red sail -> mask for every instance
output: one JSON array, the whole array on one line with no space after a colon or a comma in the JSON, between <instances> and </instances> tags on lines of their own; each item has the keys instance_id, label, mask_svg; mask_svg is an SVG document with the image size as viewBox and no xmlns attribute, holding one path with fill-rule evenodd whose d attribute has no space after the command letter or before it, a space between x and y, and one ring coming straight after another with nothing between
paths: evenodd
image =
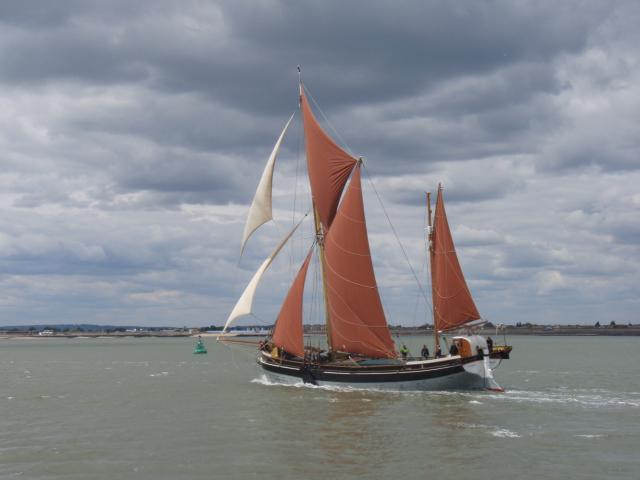
<instances>
[{"instance_id":1,"label":"red sail","mask_svg":"<svg viewBox=\"0 0 640 480\"><path fill-rule=\"evenodd\" d=\"M457 257L444 206L442 188L439 186L434 218L434 227L432 236L431 269L435 327L442 331L455 328L480 318L479 314L467 285Z\"/></svg>"},{"instance_id":2,"label":"red sail","mask_svg":"<svg viewBox=\"0 0 640 480\"><path fill-rule=\"evenodd\" d=\"M302 88L301 89L301 106L303 117L308 168L314 204L316 208L325 231L329 228L335 216L341 194L352 170L357 162L354 158L338 146L324 131L318 123L312 112Z\"/></svg>"},{"instance_id":3,"label":"red sail","mask_svg":"<svg viewBox=\"0 0 640 480\"><path fill-rule=\"evenodd\" d=\"M325 237L325 265L331 340L334 350L340 350L376 358L392 358L396 356L394 343L390 335L378 291L369 248L362 196L360 170L359 165L355 170L350 184L341 203L334 221Z\"/></svg>"},{"instance_id":4,"label":"red sail","mask_svg":"<svg viewBox=\"0 0 640 480\"><path fill-rule=\"evenodd\" d=\"M279 347L290 353L300 357L304 357L303 328L303 296L306 276L313 249L307 256L296 277L292 285L282 306L276 321L272 337L272 342Z\"/></svg>"}]
</instances>

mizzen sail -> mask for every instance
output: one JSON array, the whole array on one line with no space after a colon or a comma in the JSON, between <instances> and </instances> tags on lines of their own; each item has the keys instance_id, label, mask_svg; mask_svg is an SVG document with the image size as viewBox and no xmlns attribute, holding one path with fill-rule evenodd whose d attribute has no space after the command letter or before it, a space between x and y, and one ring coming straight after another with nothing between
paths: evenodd
<instances>
[{"instance_id":1,"label":"mizzen sail","mask_svg":"<svg viewBox=\"0 0 640 480\"><path fill-rule=\"evenodd\" d=\"M296 112L293 113L286 124L276 143L264 169L255 194L249 210L248 216L243 235L241 247L241 255L243 253L247 240L255 230L265 223L272 219L272 183L275 161L286 132Z\"/></svg>"},{"instance_id":2,"label":"mizzen sail","mask_svg":"<svg viewBox=\"0 0 640 480\"><path fill-rule=\"evenodd\" d=\"M442 331L449 330L481 318L467 285L456 253L443 202L442 189L439 185L434 218L433 232L431 236L432 245L431 250L432 296L433 300L435 329Z\"/></svg>"},{"instance_id":3,"label":"mizzen sail","mask_svg":"<svg viewBox=\"0 0 640 480\"><path fill-rule=\"evenodd\" d=\"M282 306L276 321L271 339L272 343L290 353L300 357L304 357L303 326L303 298L306 275L313 251L312 247L292 284L285 300Z\"/></svg>"},{"instance_id":4,"label":"mizzen sail","mask_svg":"<svg viewBox=\"0 0 640 480\"><path fill-rule=\"evenodd\" d=\"M304 90L301 84L300 100L303 117L308 168L313 201L325 231L329 228L335 216L341 194L348 179L357 162L358 161L337 145L326 133L318 123L308 103Z\"/></svg>"},{"instance_id":5,"label":"mizzen sail","mask_svg":"<svg viewBox=\"0 0 640 480\"><path fill-rule=\"evenodd\" d=\"M360 166L357 166L332 224L325 238L325 257L328 304L332 348L375 358L395 358L395 345L390 335L378 290L369 247L362 194Z\"/></svg>"}]
</instances>

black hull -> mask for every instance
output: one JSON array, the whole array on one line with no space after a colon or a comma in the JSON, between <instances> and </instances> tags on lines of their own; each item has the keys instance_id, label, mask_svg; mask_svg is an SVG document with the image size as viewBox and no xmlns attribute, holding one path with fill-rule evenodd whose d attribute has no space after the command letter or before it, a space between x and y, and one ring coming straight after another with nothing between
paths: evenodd
<instances>
[{"instance_id":1,"label":"black hull","mask_svg":"<svg viewBox=\"0 0 640 480\"><path fill-rule=\"evenodd\" d=\"M478 356L469 358L451 357L426 361L418 361L387 365L376 365L362 366L333 363L321 364L306 364L300 361L273 359L267 354L259 354L257 361L269 378L277 382L294 383L302 382L314 385L330 385L360 388L378 388L388 390L428 390L451 389L500 389L491 376L490 382L484 375L483 358Z\"/></svg>"}]
</instances>

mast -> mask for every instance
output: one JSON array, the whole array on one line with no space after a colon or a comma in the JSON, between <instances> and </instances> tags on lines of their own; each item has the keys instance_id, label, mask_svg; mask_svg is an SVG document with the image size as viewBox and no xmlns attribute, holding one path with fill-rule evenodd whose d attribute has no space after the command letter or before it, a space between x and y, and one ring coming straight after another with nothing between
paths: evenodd
<instances>
[{"instance_id":1,"label":"mast","mask_svg":"<svg viewBox=\"0 0 640 480\"><path fill-rule=\"evenodd\" d=\"M325 313L325 330L328 350L330 353L333 349L331 337L331 326L329 310L329 305L327 293L327 285L326 274L325 257L324 234L319 213L314 200L312 197L312 202L314 217L314 224L316 240L318 247L319 258L321 267L322 285L323 298ZM302 107L303 86L301 80L301 68L299 64L297 67L299 80L299 108Z\"/></svg>"},{"instance_id":2,"label":"mast","mask_svg":"<svg viewBox=\"0 0 640 480\"><path fill-rule=\"evenodd\" d=\"M428 247L429 251L430 267L431 271L433 271L434 255L434 249L432 239L433 232L432 229L432 221L431 198L431 193L427 191L426 195L427 209L428 231ZM431 302L433 303L434 337L434 356L439 346L439 335L437 326L436 321L435 302ZM432 281L432 293L434 288L433 283L433 278Z\"/></svg>"},{"instance_id":3,"label":"mast","mask_svg":"<svg viewBox=\"0 0 640 480\"><path fill-rule=\"evenodd\" d=\"M331 332L331 324L329 310L329 304L327 292L326 266L325 263L325 254L324 235L318 214L314 204L314 215L316 235L316 240L318 247L319 256L321 268L322 283L322 287L325 312L325 331L327 339L327 343L329 352L333 351Z\"/></svg>"}]
</instances>

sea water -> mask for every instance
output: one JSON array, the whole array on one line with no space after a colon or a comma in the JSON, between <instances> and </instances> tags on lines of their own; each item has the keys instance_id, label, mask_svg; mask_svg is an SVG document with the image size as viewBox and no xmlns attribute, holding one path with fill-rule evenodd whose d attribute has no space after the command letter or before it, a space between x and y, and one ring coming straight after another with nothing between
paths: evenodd
<instances>
[{"instance_id":1,"label":"sea water","mask_svg":"<svg viewBox=\"0 0 640 480\"><path fill-rule=\"evenodd\" d=\"M194 340L181 338L132 338L0 340L0 478L49 479L351 479L496 478L529 479L640 479L640 337L534 337L514 336L508 339L514 347L513 355L494 372L507 393L475 392L412 392L398 393L270 384L256 365L254 350L207 342L208 355L193 355ZM406 337L401 340L416 354L431 338Z\"/></svg>"}]
</instances>

